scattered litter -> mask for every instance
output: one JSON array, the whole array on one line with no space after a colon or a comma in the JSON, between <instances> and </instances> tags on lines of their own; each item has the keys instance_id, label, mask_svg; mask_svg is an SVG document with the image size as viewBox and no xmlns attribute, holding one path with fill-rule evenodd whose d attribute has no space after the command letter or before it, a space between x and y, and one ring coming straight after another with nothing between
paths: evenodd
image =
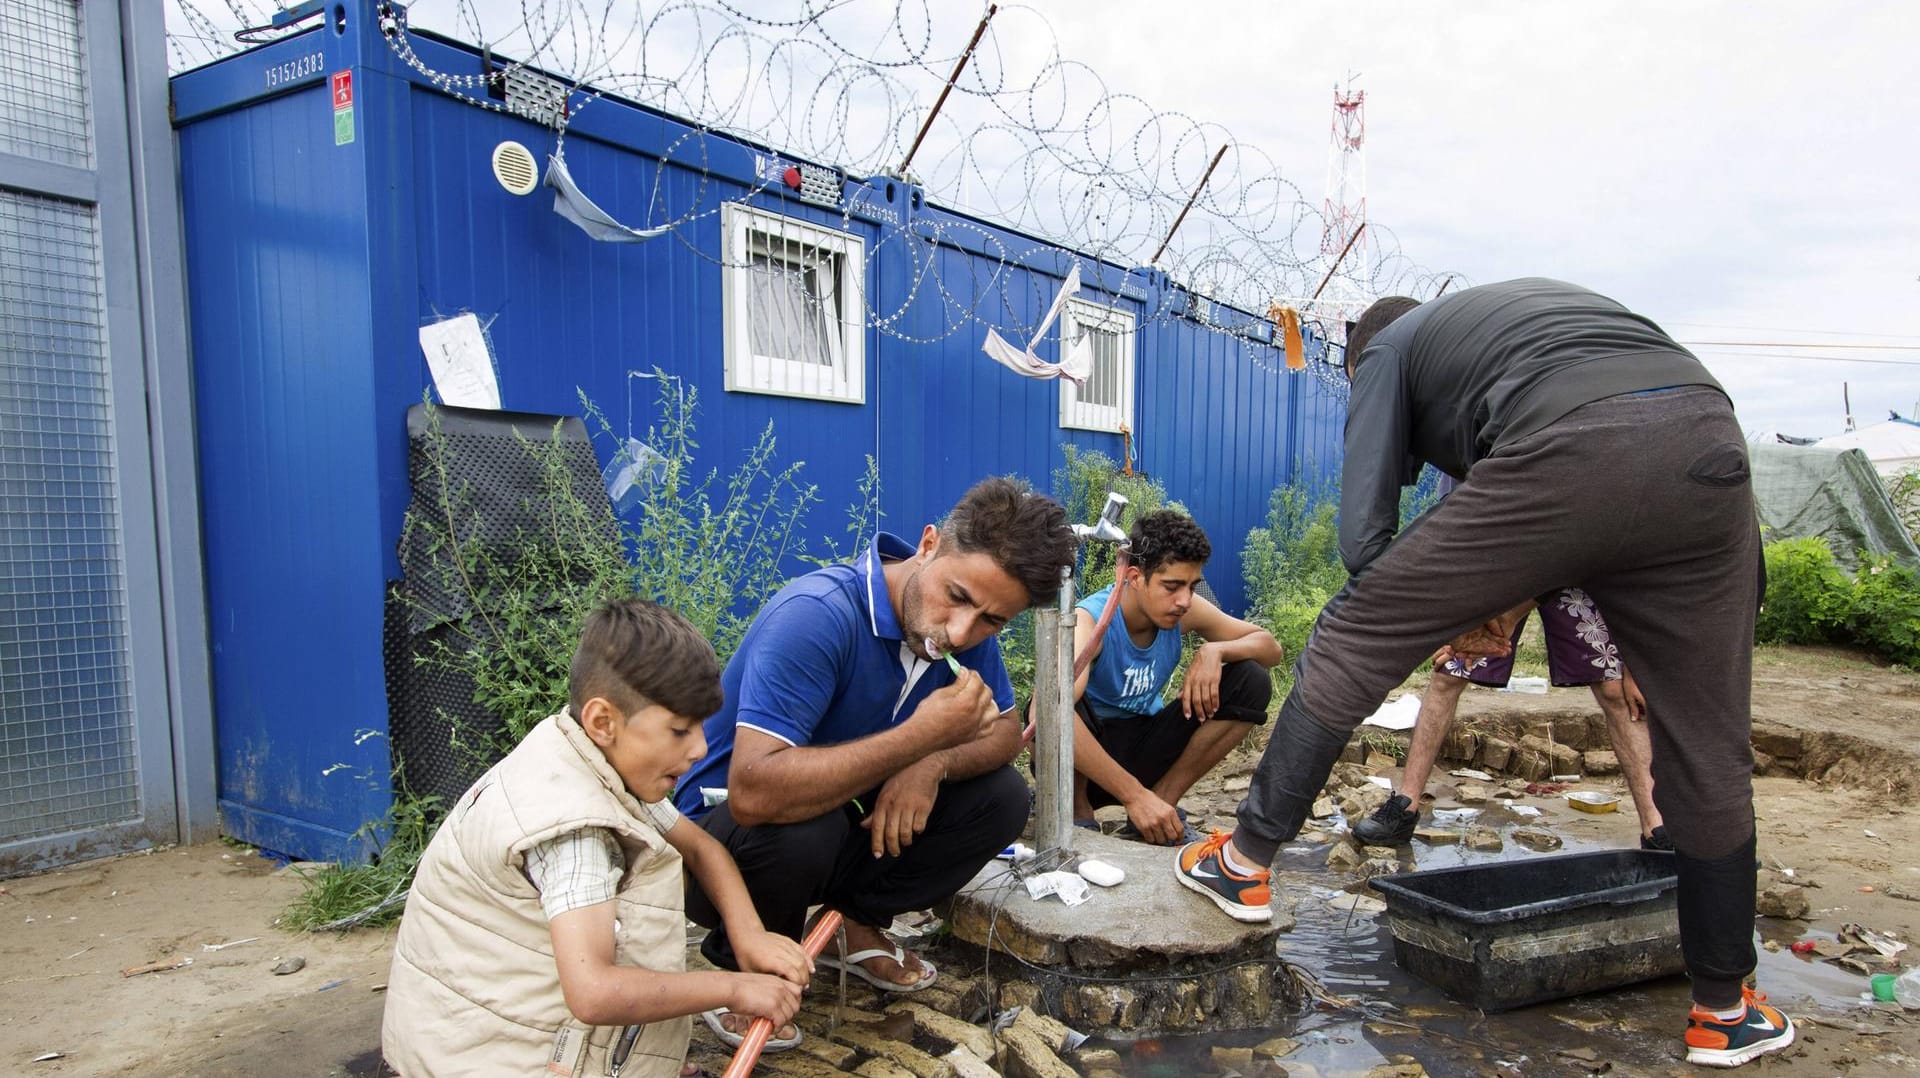
<instances>
[{"instance_id":1,"label":"scattered litter","mask_svg":"<svg viewBox=\"0 0 1920 1078\"><path fill-rule=\"evenodd\" d=\"M347 984L352 978L348 978L330 982L319 987L316 991L323 992Z\"/></svg>"},{"instance_id":2,"label":"scattered litter","mask_svg":"<svg viewBox=\"0 0 1920 1078\"><path fill-rule=\"evenodd\" d=\"M1531 676L1533 677L1514 677L1509 680L1508 684L1496 691L1502 692L1541 695L1545 695L1548 691L1548 680L1543 677Z\"/></svg>"},{"instance_id":3,"label":"scattered litter","mask_svg":"<svg viewBox=\"0 0 1920 1078\"><path fill-rule=\"evenodd\" d=\"M1409 693L1385 703L1363 721L1361 725L1369 725L1397 731L1412 729L1416 723L1420 706L1419 694Z\"/></svg>"},{"instance_id":4,"label":"scattered litter","mask_svg":"<svg viewBox=\"0 0 1920 1078\"><path fill-rule=\"evenodd\" d=\"M1871 885L1864 885L1858 888L1859 892L1865 894L1869 894L1874 893L1876 889Z\"/></svg>"},{"instance_id":5,"label":"scattered litter","mask_svg":"<svg viewBox=\"0 0 1920 1078\"><path fill-rule=\"evenodd\" d=\"M1621 798L1615 794L1590 791L1574 791L1566 794L1566 800L1571 807L1582 812L1597 814L1615 812L1620 804Z\"/></svg>"},{"instance_id":6,"label":"scattered litter","mask_svg":"<svg viewBox=\"0 0 1920 1078\"><path fill-rule=\"evenodd\" d=\"M1563 774L1549 776L1549 781L1556 783L1575 783L1580 782L1583 776L1579 774Z\"/></svg>"},{"instance_id":7,"label":"scattered litter","mask_svg":"<svg viewBox=\"0 0 1920 1078\"><path fill-rule=\"evenodd\" d=\"M1907 944L1893 938L1889 935L1872 931L1856 923L1849 923L1842 926L1838 937L1841 943L1857 943L1887 958L1895 958L1898 954L1907 949Z\"/></svg>"},{"instance_id":8,"label":"scattered litter","mask_svg":"<svg viewBox=\"0 0 1920 1078\"><path fill-rule=\"evenodd\" d=\"M1121 868L1099 860L1082 860L1077 869L1080 876L1090 882L1103 887L1114 887L1125 879L1126 874Z\"/></svg>"},{"instance_id":9,"label":"scattered litter","mask_svg":"<svg viewBox=\"0 0 1920 1078\"><path fill-rule=\"evenodd\" d=\"M1495 777L1491 774L1479 770L1462 768L1448 772L1451 777L1472 779L1484 782L1493 782Z\"/></svg>"},{"instance_id":10,"label":"scattered litter","mask_svg":"<svg viewBox=\"0 0 1920 1078\"><path fill-rule=\"evenodd\" d=\"M1051 895L1057 896L1065 905L1075 906L1087 901L1090 891L1086 880L1074 872L1054 871L1034 875L1026 879L1025 884L1029 897L1036 901Z\"/></svg>"},{"instance_id":11,"label":"scattered litter","mask_svg":"<svg viewBox=\"0 0 1920 1078\"><path fill-rule=\"evenodd\" d=\"M370 991L375 993L384 992L387 988L387 983L379 983L370 986Z\"/></svg>"},{"instance_id":12,"label":"scattered litter","mask_svg":"<svg viewBox=\"0 0 1920 1078\"><path fill-rule=\"evenodd\" d=\"M1036 851L1031 847L1019 842L1015 842L1004 849L996 856L1000 859L1009 860L1017 864L1032 860L1036 855Z\"/></svg>"},{"instance_id":13,"label":"scattered litter","mask_svg":"<svg viewBox=\"0 0 1920 1078\"><path fill-rule=\"evenodd\" d=\"M208 952L216 952L230 947L258 941L262 937L250 937L242 939L229 941L217 944L202 944L202 950Z\"/></svg>"},{"instance_id":14,"label":"scattered litter","mask_svg":"<svg viewBox=\"0 0 1920 1078\"><path fill-rule=\"evenodd\" d=\"M1384 776L1372 775L1374 776L1368 776L1366 781L1371 784L1387 790L1390 792L1394 789L1394 784L1392 780Z\"/></svg>"},{"instance_id":15,"label":"scattered litter","mask_svg":"<svg viewBox=\"0 0 1920 1078\"><path fill-rule=\"evenodd\" d=\"M1524 788L1524 792L1529 795L1540 796L1552 796L1561 794L1568 789L1568 784L1556 780L1548 782L1530 782Z\"/></svg>"},{"instance_id":16,"label":"scattered litter","mask_svg":"<svg viewBox=\"0 0 1920 1078\"><path fill-rule=\"evenodd\" d=\"M306 962L303 956L293 956L280 962L273 967L271 972L278 976L285 976L299 971L305 967Z\"/></svg>"},{"instance_id":17,"label":"scattered litter","mask_svg":"<svg viewBox=\"0 0 1920 1078\"><path fill-rule=\"evenodd\" d=\"M1445 825L1456 825L1468 823L1476 818L1481 813L1481 809L1468 807L1451 809L1436 809L1431 813L1435 823Z\"/></svg>"},{"instance_id":18,"label":"scattered litter","mask_svg":"<svg viewBox=\"0 0 1920 1078\"><path fill-rule=\"evenodd\" d=\"M32 1061L36 1063L57 1060L65 1057L65 1053L54 1051L56 1052L48 1052L34 1058Z\"/></svg>"},{"instance_id":19,"label":"scattered litter","mask_svg":"<svg viewBox=\"0 0 1920 1078\"><path fill-rule=\"evenodd\" d=\"M1542 810L1534 806L1516 804L1508 800L1502 804L1515 815L1527 818L1536 818L1543 815Z\"/></svg>"},{"instance_id":20,"label":"scattered litter","mask_svg":"<svg viewBox=\"0 0 1920 1078\"><path fill-rule=\"evenodd\" d=\"M1803 955L1814 952L1817 946L1817 941L1810 939L1803 939L1793 943L1790 948L1792 953Z\"/></svg>"},{"instance_id":21,"label":"scattered litter","mask_svg":"<svg viewBox=\"0 0 1920 1078\"><path fill-rule=\"evenodd\" d=\"M189 956L175 956L171 958L162 959L149 963L126 968L120 971L123 978L152 973L164 972L182 968L191 965L194 960Z\"/></svg>"}]
</instances>

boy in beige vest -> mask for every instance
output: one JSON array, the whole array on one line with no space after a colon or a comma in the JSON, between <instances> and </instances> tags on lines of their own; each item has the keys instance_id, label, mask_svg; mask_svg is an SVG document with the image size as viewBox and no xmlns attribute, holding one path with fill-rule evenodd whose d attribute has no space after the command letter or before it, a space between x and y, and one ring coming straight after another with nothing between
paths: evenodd
<instances>
[{"instance_id":1,"label":"boy in beige vest","mask_svg":"<svg viewBox=\"0 0 1920 1078\"><path fill-rule=\"evenodd\" d=\"M545 720L458 800L423 855L396 942L383 1023L383 1055L404 1078L492 1075L618 1076L664 1078L683 1074L691 1015L721 1008L786 1024L794 1017L813 966L797 942L765 931L731 857L713 837L679 816L669 799L678 777L707 752L700 719L721 706L720 668L709 644L679 615L642 599L608 604L589 616L571 667L569 708ZM682 862L720 908L742 972L686 972Z\"/></svg>"}]
</instances>

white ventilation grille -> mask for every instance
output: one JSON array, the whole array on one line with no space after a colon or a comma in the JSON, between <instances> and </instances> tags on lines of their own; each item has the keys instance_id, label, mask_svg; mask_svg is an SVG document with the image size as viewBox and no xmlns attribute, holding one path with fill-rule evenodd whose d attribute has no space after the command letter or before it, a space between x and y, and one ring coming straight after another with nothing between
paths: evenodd
<instances>
[{"instance_id":1,"label":"white ventilation grille","mask_svg":"<svg viewBox=\"0 0 1920 1078\"><path fill-rule=\"evenodd\" d=\"M492 166L495 177L505 189L514 194L523 196L532 193L538 184L539 174L537 163L528 149L517 141L504 141L497 145L492 156Z\"/></svg>"}]
</instances>

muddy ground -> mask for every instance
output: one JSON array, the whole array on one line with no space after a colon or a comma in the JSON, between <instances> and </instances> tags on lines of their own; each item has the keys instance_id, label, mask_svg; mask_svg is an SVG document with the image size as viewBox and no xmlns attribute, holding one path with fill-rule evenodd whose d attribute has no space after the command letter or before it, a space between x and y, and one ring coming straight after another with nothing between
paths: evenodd
<instances>
[{"instance_id":1,"label":"muddy ground","mask_svg":"<svg viewBox=\"0 0 1920 1078\"><path fill-rule=\"evenodd\" d=\"M139 854L0 884L0 1073L28 1075L374 1075L391 930L301 936L273 924L300 881L249 850L212 844ZM1796 938L1832 939L1848 923L1911 940L1920 935L1920 902L1894 896L1920 893L1920 812L1911 807L1920 777L1920 678L1830 651L1762 649L1755 665L1755 724L1798 748L1798 757L1776 757L1756 785L1762 860L1810 884L1807 920L1759 919L1759 937L1782 948L1761 953L1760 985L1804 1023L1799 1045L1742 1071L1764 1075L1920 1074L1920 1015L1860 1003L1864 976L1784 949ZM1280 881L1298 897L1299 926L1284 938L1282 953L1310 970L1351 1008L1320 1008L1259 1035L1197 1044L1148 1043L1120 1053L1125 1073L1163 1077L1218 1073L1210 1048L1287 1035L1301 1046L1279 1062L1292 1077L1355 1074L1408 1055L1434 1075L1542 1075L1695 1073L1678 1061L1685 983L1677 978L1495 1016L1465 1011L1394 967L1391 940L1375 916L1336 911L1327 900L1350 881L1323 867L1325 847L1299 844L1282 854ZM1530 696L1473 691L1462 706L1470 727L1516 733L1592 711L1584 690ZM1637 829L1630 809L1606 817L1573 814L1556 798L1529 798L1571 850L1630 846ZM1251 766L1248 753L1186 801L1189 809L1224 822L1234 799L1235 773ZM1418 868L1463 863L1474 857L1536 857L1511 843L1499 854L1471 855L1456 847L1412 847ZM192 962L163 972L123 976L122 969L182 957ZM718 1055L697 1031L696 1056L718 1074ZM306 961L300 971L276 977L273 966L294 955ZM1919 964L1918 945L1900 958ZM1436 782L1440 806L1452 792Z\"/></svg>"}]
</instances>

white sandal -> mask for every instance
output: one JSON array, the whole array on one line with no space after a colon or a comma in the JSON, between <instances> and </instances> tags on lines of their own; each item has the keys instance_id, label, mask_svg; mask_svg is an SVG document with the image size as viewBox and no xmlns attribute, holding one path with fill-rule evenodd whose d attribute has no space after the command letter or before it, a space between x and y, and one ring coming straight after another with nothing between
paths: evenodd
<instances>
[{"instance_id":1,"label":"white sandal","mask_svg":"<svg viewBox=\"0 0 1920 1078\"><path fill-rule=\"evenodd\" d=\"M889 958L903 968L907 968L905 949L898 946L890 948L873 948L857 951L845 957L822 955L815 959L816 968L839 969L864 980L881 991L896 993L916 992L929 987L938 979L938 969L923 957L920 959L922 976L914 983L901 983L873 974L860 963L877 958Z\"/></svg>"},{"instance_id":2,"label":"white sandal","mask_svg":"<svg viewBox=\"0 0 1920 1078\"><path fill-rule=\"evenodd\" d=\"M722 1007L702 1012L700 1016L715 1036L729 1047L738 1048L745 1039L745 1034L728 1030L724 1023L724 1017L730 1013L728 1008ZM770 1037L763 1048L764 1052L781 1052L797 1047L803 1041L803 1036L796 1024L794 1035L790 1038Z\"/></svg>"}]
</instances>

